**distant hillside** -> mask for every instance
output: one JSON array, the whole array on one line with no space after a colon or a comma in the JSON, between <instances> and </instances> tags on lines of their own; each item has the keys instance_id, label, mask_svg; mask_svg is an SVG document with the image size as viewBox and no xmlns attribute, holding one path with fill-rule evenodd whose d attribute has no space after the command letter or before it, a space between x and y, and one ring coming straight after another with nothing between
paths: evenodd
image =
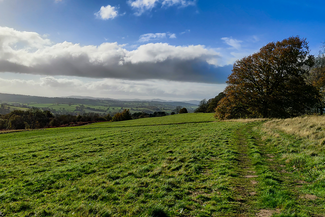
<instances>
[{"instance_id":1,"label":"distant hillside","mask_svg":"<svg viewBox=\"0 0 325 217\"><path fill-rule=\"evenodd\" d=\"M9 105L11 110L18 109L23 109L35 107L52 111L53 113L68 114L74 114L82 112L89 113L89 112L98 113L108 113L113 114L119 112L124 109L130 109L131 113L140 112L152 113L162 111L169 113L176 109L177 106L179 106L187 108L189 112L193 112L197 106L197 105L185 102L176 102L147 101L141 101L137 100L131 101L126 101L111 99L100 99L88 97L81 97L77 98L67 97L43 97L23 95L11 94L0 93L0 103Z\"/></svg>"}]
</instances>

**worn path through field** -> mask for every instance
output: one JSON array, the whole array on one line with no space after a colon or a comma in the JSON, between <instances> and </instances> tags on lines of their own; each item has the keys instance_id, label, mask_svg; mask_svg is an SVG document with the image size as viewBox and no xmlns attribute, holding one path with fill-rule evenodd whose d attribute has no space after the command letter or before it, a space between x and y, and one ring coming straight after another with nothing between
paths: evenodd
<instances>
[{"instance_id":1,"label":"worn path through field","mask_svg":"<svg viewBox=\"0 0 325 217\"><path fill-rule=\"evenodd\" d=\"M233 185L235 189L236 197L236 201L240 202L240 206L235 216L254 216L258 211L256 207L256 197L257 193L255 187L257 184L256 178L257 176L251 161L249 157L249 148L247 142L247 133L246 135L247 128L251 128L252 126L248 124L243 127L239 128L235 133L236 144L235 143L238 154L238 159L237 172L238 176L233 179Z\"/></svg>"}]
</instances>

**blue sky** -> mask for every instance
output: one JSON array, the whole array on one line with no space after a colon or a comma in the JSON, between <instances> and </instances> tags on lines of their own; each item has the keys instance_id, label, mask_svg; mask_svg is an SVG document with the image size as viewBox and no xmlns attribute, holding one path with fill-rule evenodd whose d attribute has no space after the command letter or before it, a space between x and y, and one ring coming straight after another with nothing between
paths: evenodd
<instances>
[{"instance_id":1,"label":"blue sky","mask_svg":"<svg viewBox=\"0 0 325 217\"><path fill-rule=\"evenodd\" d=\"M238 59L256 52L269 42L282 40L291 36L299 36L307 39L312 54L317 54L325 40L325 19L323 15L324 1L316 0L310 1L294 0L239 1L195 0L71 0L0 0L0 92L10 93L49 96L64 96L77 95L123 99L150 99L157 98L175 100L212 98L225 88L226 77L231 73L232 64Z\"/></svg>"}]
</instances>

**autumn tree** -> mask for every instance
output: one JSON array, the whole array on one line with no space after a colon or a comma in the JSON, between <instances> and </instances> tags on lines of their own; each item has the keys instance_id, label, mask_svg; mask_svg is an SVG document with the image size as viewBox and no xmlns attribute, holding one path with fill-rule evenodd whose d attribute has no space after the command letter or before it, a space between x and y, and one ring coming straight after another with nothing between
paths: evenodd
<instances>
[{"instance_id":1,"label":"autumn tree","mask_svg":"<svg viewBox=\"0 0 325 217\"><path fill-rule=\"evenodd\" d=\"M131 120L132 118L132 116L129 110L130 109L124 109L121 113L117 113L113 116L112 121L118 121Z\"/></svg>"},{"instance_id":2,"label":"autumn tree","mask_svg":"<svg viewBox=\"0 0 325 217\"><path fill-rule=\"evenodd\" d=\"M123 121L124 120L131 120L132 118L132 116L129 110L130 109L123 109L125 110L121 113Z\"/></svg>"},{"instance_id":3,"label":"autumn tree","mask_svg":"<svg viewBox=\"0 0 325 217\"><path fill-rule=\"evenodd\" d=\"M122 117L121 113L117 113L113 116L112 121L116 122L117 121L122 121L123 120Z\"/></svg>"},{"instance_id":4,"label":"autumn tree","mask_svg":"<svg viewBox=\"0 0 325 217\"><path fill-rule=\"evenodd\" d=\"M181 108L183 109L180 109L179 113L181 114L184 113L188 113L188 110L185 108Z\"/></svg>"},{"instance_id":5,"label":"autumn tree","mask_svg":"<svg viewBox=\"0 0 325 217\"><path fill-rule=\"evenodd\" d=\"M291 37L275 43L272 42L261 48L259 52L244 58L235 62L232 72L227 81L228 85L224 92L227 95L220 101L216 111L216 117L223 119L246 117L287 117L296 116L305 113L306 109L312 106L318 101L319 97L317 89L313 86L306 83L305 76L314 63L314 58L309 53L308 44L305 39L301 39L298 37Z\"/></svg>"}]
</instances>

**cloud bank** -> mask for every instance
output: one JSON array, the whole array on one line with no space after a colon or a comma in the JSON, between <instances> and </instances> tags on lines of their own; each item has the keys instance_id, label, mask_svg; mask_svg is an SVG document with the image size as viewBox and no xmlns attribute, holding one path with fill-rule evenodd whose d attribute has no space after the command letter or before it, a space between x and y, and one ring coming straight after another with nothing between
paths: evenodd
<instances>
[{"instance_id":1,"label":"cloud bank","mask_svg":"<svg viewBox=\"0 0 325 217\"><path fill-rule=\"evenodd\" d=\"M55 76L59 75L98 78L112 78L134 80L161 79L166 80L195 82L216 83L223 83L230 72L230 66L219 67L218 62L221 55L214 50L209 49L202 45L177 46L173 46L166 43L150 43L139 46L137 49L129 51L124 48L126 46L115 43L104 43L98 46L91 45L83 46L69 42L64 42L56 44L34 32L25 32L19 31L6 27L0 27L0 72L10 72L45 75Z\"/></svg>"},{"instance_id":2,"label":"cloud bank","mask_svg":"<svg viewBox=\"0 0 325 217\"><path fill-rule=\"evenodd\" d=\"M30 79L6 79L0 78L0 92L6 93L10 89L10 93L52 97L77 95L78 96L88 96L121 99L141 98L142 99L152 99L156 98L172 100L187 100L209 98L213 97L225 88L226 84L219 84L221 85L188 82L166 81L157 80L135 81L116 79L93 79L90 81L85 82L78 78L60 77L55 77L49 76L38 78L40 76L30 76Z\"/></svg>"}]
</instances>

